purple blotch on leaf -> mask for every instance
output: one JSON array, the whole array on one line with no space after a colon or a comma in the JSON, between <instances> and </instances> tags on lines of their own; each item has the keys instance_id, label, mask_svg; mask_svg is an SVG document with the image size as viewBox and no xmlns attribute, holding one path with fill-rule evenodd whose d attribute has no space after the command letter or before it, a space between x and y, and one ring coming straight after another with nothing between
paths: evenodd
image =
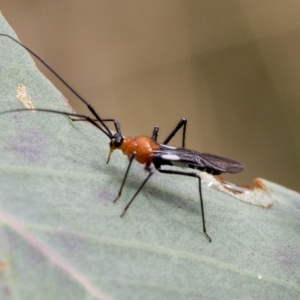
<instances>
[{"instance_id":1,"label":"purple blotch on leaf","mask_svg":"<svg viewBox=\"0 0 300 300\"><path fill-rule=\"evenodd\" d=\"M275 251L275 256L276 260L282 268L288 269L292 269L298 265L299 265L300 257L300 250L291 246L287 245L280 245Z\"/></svg>"},{"instance_id":2,"label":"purple blotch on leaf","mask_svg":"<svg viewBox=\"0 0 300 300\"><path fill-rule=\"evenodd\" d=\"M102 202L114 202L112 201L116 198L118 190L116 189L115 193L113 194L103 188L98 188L96 191L96 198L100 200Z\"/></svg>"},{"instance_id":3,"label":"purple blotch on leaf","mask_svg":"<svg viewBox=\"0 0 300 300\"><path fill-rule=\"evenodd\" d=\"M31 162L36 163L43 160L45 153L48 148L48 139L46 135L42 132L36 130L20 134L15 137L14 138L9 148L11 150L15 153L17 157L23 160Z\"/></svg>"}]
</instances>

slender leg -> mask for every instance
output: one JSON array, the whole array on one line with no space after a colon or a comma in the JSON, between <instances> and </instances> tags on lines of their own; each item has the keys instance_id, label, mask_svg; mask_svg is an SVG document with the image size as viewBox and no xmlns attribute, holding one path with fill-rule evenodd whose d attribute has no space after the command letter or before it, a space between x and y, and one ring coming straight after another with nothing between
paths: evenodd
<instances>
[{"instance_id":1,"label":"slender leg","mask_svg":"<svg viewBox=\"0 0 300 300\"><path fill-rule=\"evenodd\" d=\"M205 221L204 212L204 208L202 196L201 179L201 178L198 174L191 172L185 172L169 170L163 170L159 168L158 167L157 170L162 173L170 174L181 175L185 176L194 177L198 178L199 186L200 205L202 216L203 233L205 234L209 242L211 242L211 238L209 236L206 232Z\"/></svg>"},{"instance_id":2,"label":"slender leg","mask_svg":"<svg viewBox=\"0 0 300 300\"><path fill-rule=\"evenodd\" d=\"M142 189L149 179L153 174L154 173L153 170L148 167L146 167L146 170L150 171L149 172L148 176L146 178L141 185L134 195L128 203L124 209L121 215L119 216L122 217L123 217L129 207L133 201Z\"/></svg>"},{"instance_id":3,"label":"slender leg","mask_svg":"<svg viewBox=\"0 0 300 300\"><path fill-rule=\"evenodd\" d=\"M157 142L157 140L159 128L158 126L155 126L153 130L152 136L151 137L152 141Z\"/></svg>"},{"instance_id":4,"label":"slender leg","mask_svg":"<svg viewBox=\"0 0 300 300\"><path fill-rule=\"evenodd\" d=\"M162 144L168 144L169 142L179 130L182 126L183 128L182 145L182 148L185 148L185 142L186 130L187 120L184 118L182 118L174 129L164 141Z\"/></svg>"},{"instance_id":5,"label":"slender leg","mask_svg":"<svg viewBox=\"0 0 300 300\"><path fill-rule=\"evenodd\" d=\"M116 198L113 202L116 202L119 198L121 196L123 187L127 178L130 168L134 159L136 155L136 152L133 152L129 160L129 163L123 179L121 186L119 190L118 196Z\"/></svg>"},{"instance_id":6,"label":"slender leg","mask_svg":"<svg viewBox=\"0 0 300 300\"><path fill-rule=\"evenodd\" d=\"M186 130L187 120L184 118L182 118L179 122L175 128L164 141L162 144L168 144L169 142L179 130L183 125L182 147L183 148L185 148L185 142ZM153 131L151 139L156 142L157 142L157 140L159 128L158 126L155 126Z\"/></svg>"}]
</instances>

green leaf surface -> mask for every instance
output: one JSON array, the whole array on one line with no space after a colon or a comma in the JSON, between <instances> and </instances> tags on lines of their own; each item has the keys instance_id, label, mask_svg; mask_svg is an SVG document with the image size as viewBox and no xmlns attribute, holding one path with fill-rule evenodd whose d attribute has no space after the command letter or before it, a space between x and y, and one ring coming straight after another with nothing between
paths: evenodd
<instances>
[{"instance_id":1,"label":"green leaf surface","mask_svg":"<svg viewBox=\"0 0 300 300\"><path fill-rule=\"evenodd\" d=\"M72 122L65 116L27 111L23 113L14 113L0 116L1 133L0 142L0 299L213 299L300 299L300 195L276 184L264 181L275 203L268 209L242 203L231 196L203 185L207 230L213 241L209 244L202 232L196 179L156 173L134 202L124 217L119 217L123 209L146 175L142 165L135 163L131 171L122 196L115 205L112 201L117 195L128 161L122 153L113 153L110 164L106 164L109 141L105 135L86 122ZM0 111L25 107L16 97L18 84L23 84L35 107L71 111L62 95L38 70L26 51L11 40L0 36ZM15 35L1 16L0 23L0 32ZM108 117L108 113L99 111L100 115Z\"/></svg>"}]
</instances>

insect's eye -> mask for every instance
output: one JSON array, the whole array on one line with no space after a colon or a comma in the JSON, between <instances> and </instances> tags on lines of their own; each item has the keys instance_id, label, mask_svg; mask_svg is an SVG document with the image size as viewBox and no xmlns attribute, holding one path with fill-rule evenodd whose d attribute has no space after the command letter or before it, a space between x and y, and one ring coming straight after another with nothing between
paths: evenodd
<instances>
[{"instance_id":1,"label":"insect's eye","mask_svg":"<svg viewBox=\"0 0 300 300\"><path fill-rule=\"evenodd\" d=\"M110 143L110 147L117 148L119 148L123 142L123 137L121 135L117 134L115 134L113 139L112 139Z\"/></svg>"}]
</instances>

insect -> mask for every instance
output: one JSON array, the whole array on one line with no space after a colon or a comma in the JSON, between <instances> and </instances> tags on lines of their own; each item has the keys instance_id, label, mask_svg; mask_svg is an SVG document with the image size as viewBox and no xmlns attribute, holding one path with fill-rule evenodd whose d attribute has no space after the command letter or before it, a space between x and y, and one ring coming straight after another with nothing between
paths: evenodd
<instances>
[{"instance_id":1,"label":"insect","mask_svg":"<svg viewBox=\"0 0 300 300\"><path fill-rule=\"evenodd\" d=\"M202 219L203 232L210 243L211 239L206 231L204 207L202 193L201 178L199 174L191 169L196 169L214 175L218 175L222 173L236 173L240 172L244 169L244 165L234 160L211 154L203 153L199 153L185 148L185 144L187 120L182 118L173 130L161 144L157 142L159 127L155 126L151 136L141 136L134 138L128 138L122 135L120 126L117 120L113 119L102 119L90 104L81 96L44 61L31 50L14 38L6 34L0 34L0 36L4 36L12 40L22 46L35 57L55 75L87 106L93 117L80 114L66 112L47 109L35 109L35 111L59 114L68 116L73 121L87 121L96 127L110 139L110 149L107 162L109 162L111 155L114 150L121 150L128 157L129 161L126 171L117 196L114 202L116 202L120 197L133 161L135 160L141 164L145 165L145 170L149 173L123 210L121 216L122 218L136 197L153 174L155 169L160 173L193 177L198 180L198 189ZM178 148L167 145L174 136L182 127L182 147ZM30 111L27 109L16 109L2 112L1 111L0 115L13 112ZM108 122L113 123L115 128L116 133L113 133L106 125ZM182 170L166 168L164 166L184 168Z\"/></svg>"}]
</instances>

